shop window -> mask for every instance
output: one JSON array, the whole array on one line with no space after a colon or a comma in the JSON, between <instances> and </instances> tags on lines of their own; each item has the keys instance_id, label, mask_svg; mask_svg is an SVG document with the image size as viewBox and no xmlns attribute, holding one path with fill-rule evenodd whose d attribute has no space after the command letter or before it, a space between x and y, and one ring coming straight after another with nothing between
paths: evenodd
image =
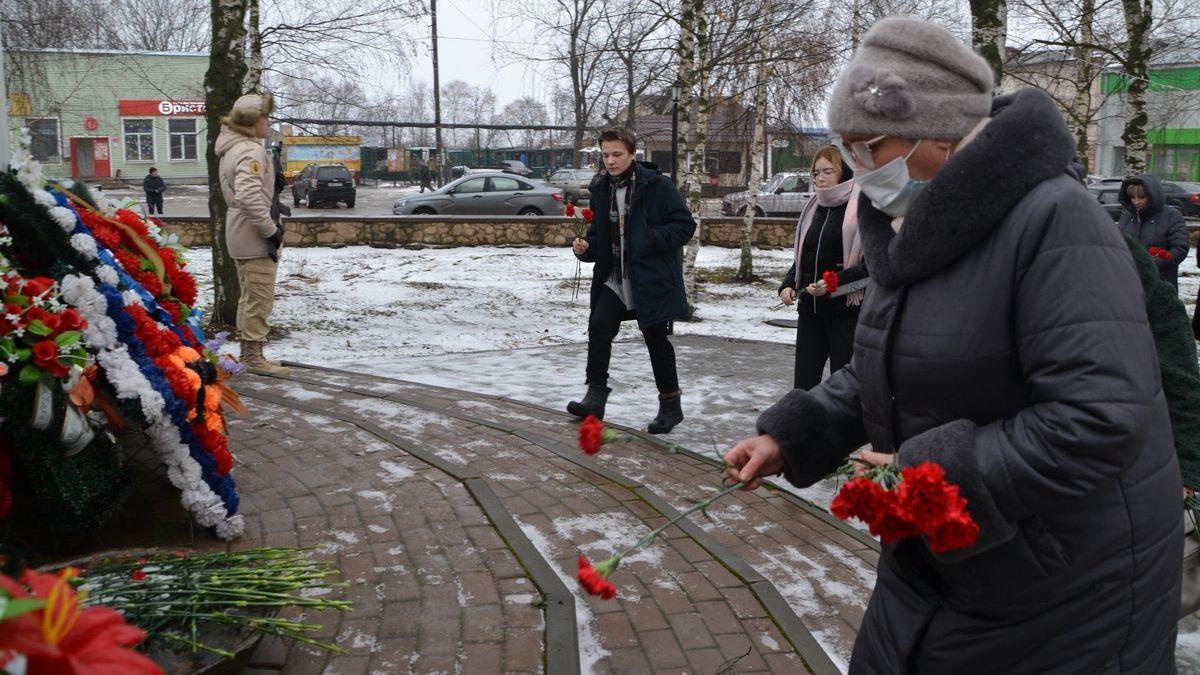
<instances>
[{"instance_id":1,"label":"shop window","mask_svg":"<svg viewBox=\"0 0 1200 675\"><path fill-rule=\"evenodd\" d=\"M58 163L62 161L58 118L26 118L25 123L30 132L31 140L30 151L35 160L45 163Z\"/></svg>"},{"instance_id":2,"label":"shop window","mask_svg":"<svg viewBox=\"0 0 1200 675\"><path fill-rule=\"evenodd\" d=\"M155 161L153 119L124 119L123 123L125 154L126 162L147 161Z\"/></svg>"},{"instance_id":3,"label":"shop window","mask_svg":"<svg viewBox=\"0 0 1200 675\"><path fill-rule=\"evenodd\" d=\"M197 160L197 121L194 117L190 119L168 119L168 127L170 154L170 160Z\"/></svg>"}]
</instances>

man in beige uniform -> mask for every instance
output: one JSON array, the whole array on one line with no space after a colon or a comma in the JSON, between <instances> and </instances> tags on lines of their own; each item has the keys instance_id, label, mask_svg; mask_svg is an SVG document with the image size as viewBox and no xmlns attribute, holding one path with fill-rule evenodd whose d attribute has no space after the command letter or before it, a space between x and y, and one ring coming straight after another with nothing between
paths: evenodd
<instances>
[{"instance_id":1,"label":"man in beige uniform","mask_svg":"<svg viewBox=\"0 0 1200 675\"><path fill-rule=\"evenodd\" d=\"M266 360L263 353L269 329L268 319L273 307L277 264L268 245L268 239L276 233L277 226L270 214L275 180L274 167L261 141L268 136L268 116L274 108L271 94L247 94L238 98L229 114L221 119L222 128L215 144L215 151L219 161L220 188L228 207L225 229L226 247L235 262L240 288L236 320L241 347L241 362L249 368L275 374L289 372L279 362Z\"/></svg>"}]
</instances>

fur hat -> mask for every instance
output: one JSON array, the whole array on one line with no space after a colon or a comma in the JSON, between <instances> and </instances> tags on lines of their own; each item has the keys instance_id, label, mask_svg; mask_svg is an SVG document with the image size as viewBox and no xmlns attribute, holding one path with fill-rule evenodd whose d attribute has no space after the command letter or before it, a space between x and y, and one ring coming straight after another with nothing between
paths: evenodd
<instances>
[{"instance_id":1,"label":"fur hat","mask_svg":"<svg viewBox=\"0 0 1200 675\"><path fill-rule=\"evenodd\" d=\"M237 99L229 113L221 118L221 123L235 131L244 135L253 137L258 118L270 115L274 108L273 96L268 91L260 94L245 94Z\"/></svg>"},{"instance_id":2,"label":"fur hat","mask_svg":"<svg viewBox=\"0 0 1200 675\"><path fill-rule=\"evenodd\" d=\"M885 135L912 138L958 139L964 136L982 119L989 115L993 88L993 72L987 62L945 29L925 21L904 17L890 17L877 22L866 35L850 63L842 72L834 88L828 111L828 124L834 133L872 136Z\"/></svg>"}]
</instances>

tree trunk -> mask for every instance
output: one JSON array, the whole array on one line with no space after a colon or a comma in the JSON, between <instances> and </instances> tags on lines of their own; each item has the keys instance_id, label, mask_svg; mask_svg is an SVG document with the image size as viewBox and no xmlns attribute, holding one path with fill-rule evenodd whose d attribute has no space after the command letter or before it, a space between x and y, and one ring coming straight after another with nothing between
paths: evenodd
<instances>
[{"instance_id":1,"label":"tree trunk","mask_svg":"<svg viewBox=\"0 0 1200 675\"><path fill-rule=\"evenodd\" d=\"M690 157L685 175L685 197L697 225L694 235L685 246L683 260L683 269L685 292L688 302L689 318L694 316L696 308L696 278L695 269L702 229L702 178L705 174L705 146L707 127L711 113L708 82L709 76L707 22L704 13L704 0L689 0L694 9L694 37L695 43L693 76L689 79L698 86L696 97L691 108L695 109L694 143L690 149Z\"/></svg>"},{"instance_id":2,"label":"tree trunk","mask_svg":"<svg viewBox=\"0 0 1200 675\"><path fill-rule=\"evenodd\" d=\"M1145 95L1147 90L1151 52L1149 37L1152 21L1152 0L1122 0L1128 43L1127 57L1124 64L1126 89L1125 98L1126 121L1122 137L1125 147L1125 159L1126 175L1145 173L1147 147L1145 133L1148 118L1145 108Z\"/></svg>"},{"instance_id":3,"label":"tree trunk","mask_svg":"<svg viewBox=\"0 0 1200 675\"><path fill-rule=\"evenodd\" d=\"M761 189L763 173L762 169L764 156L767 97L767 83L770 77L770 62L764 42L761 52L761 60L757 67L755 98L753 142L751 146L750 171L747 203L742 225L740 241L741 251L739 267L736 278L742 281L753 281L752 233L757 209L758 195ZM763 16L769 15L769 0L763 0Z\"/></svg>"},{"instance_id":4,"label":"tree trunk","mask_svg":"<svg viewBox=\"0 0 1200 675\"><path fill-rule=\"evenodd\" d=\"M994 76L994 84L998 86L1001 81L1006 55L1006 34L1007 12L1006 0L969 0L972 18L972 41L974 50L982 56L992 68Z\"/></svg>"},{"instance_id":5,"label":"tree trunk","mask_svg":"<svg viewBox=\"0 0 1200 675\"><path fill-rule=\"evenodd\" d=\"M1090 172L1088 128L1091 120L1091 85L1094 74L1093 53L1091 46L1094 42L1093 27L1095 16L1095 0L1082 0L1081 11L1079 44L1075 48L1076 71L1075 98L1072 117L1079 159L1083 163L1085 176Z\"/></svg>"},{"instance_id":6,"label":"tree trunk","mask_svg":"<svg viewBox=\"0 0 1200 675\"><path fill-rule=\"evenodd\" d=\"M227 205L220 190L219 163L215 153L215 142L221 128L220 117L231 110L236 99L242 94L241 86L247 71L243 48L248 0L211 0L212 20L212 39L209 66L204 79L206 108L207 140L206 155L208 166L210 229L212 245L214 296L212 310L209 320L211 326L223 328L235 325L239 290L235 266L225 245L224 232L227 213Z\"/></svg>"},{"instance_id":7,"label":"tree trunk","mask_svg":"<svg viewBox=\"0 0 1200 675\"><path fill-rule=\"evenodd\" d=\"M260 26L259 0L247 0L249 17L249 69L246 75L245 92L261 92L261 83L263 68L262 36Z\"/></svg>"}]
</instances>

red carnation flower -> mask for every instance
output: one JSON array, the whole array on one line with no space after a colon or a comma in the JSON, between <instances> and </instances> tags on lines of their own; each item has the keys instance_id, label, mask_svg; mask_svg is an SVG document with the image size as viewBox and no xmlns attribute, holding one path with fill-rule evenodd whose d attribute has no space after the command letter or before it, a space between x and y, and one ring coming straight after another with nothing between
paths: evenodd
<instances>
[{"instance_id":1,"label":"red carnation flower","mask_svg":"<svg viewBox=\"0 0 1200 675\"><path fill-rule=\"evenodd\" d=\"M1172 256L1168 250L1160 247L1152 246L1148 248L1149 254L1153 257L1161 258L1167 260L1172 260Z\"/></svg>"},{"instance_id":2,"label":"red carnation flower","mask_svg":"<svg viewBox=\"0 0 1200 675\"><path fill-rule=\"evenodd\" d=\"M942 468L933 462L924 462L916 467L907 467L902 470L903 481L896 489L899 509L906 519L918 525L923 532L929 533L936 529L953 511L961 509L966 502L959 494L958 487L946 482Z\"/></svg>"},{"instance_id":3,"label":"red carnation flower","mask_svg":"<svg viewBox=\"0 0 1200 675\"><path fill-rule=\"evenodd\" d=\"M928 540L931 551L939 553L965 548L971 546L977 538L980 530L978 525L965 510L960 509L951 513L947 519L930 534Z\"/></svg>"},{"instance_id":4,"label":"red carnation flower","mask_svg":"<svg viewBox=\"0 0 1200 675\"><path fill-rule=\"evenodd\" d=\"M581 450L586 454L591 455L597 454L600 450L603 442L602 438L604 429L603 423L596 416L588 415L581 424L579 430L579 442Z\"/></svg>"},{"instance_id":5,"label":"red carnation flower","mask_svg":"<svg viewBox=\"0 0 1200 675\"><path fill-rule=\"evenodd\" d=\"M143 581L146 577L146 572L141 568L137 568L132 571L131 576L132 580L139 581Z\"/></svg>"},{"instance_id":6,"label":"red carnation flower","mask_svg":"<svg viewBox=\"0 0 1200 675\"><path fill-rule=\"evenodd\" d=\"M81 330L87 326L86 322L75 308L68 308L62 312L59 316L60 321L59 325L59 329L64 332L69 331Z\"/></svg>"},{"instance_id":7,"label":"red carnation flower","mask_svg":"<svg viewBox=\"0 0 1200 675\"><path fill-rule=\"evenodd\" d=\"M50 289L54 281L47 277L33 277L27 279L24 289L24 293L30 297L34 297L40 295Z\"/></svg>"},{"instance_id":8,"label":"red carnation flower","mask_svg":"<svg viewBox=\"0 0 1200 675\"><path fill-rule=\"evenodd\" d=\"M916 524L906 519L897 507L897 501L893 497L888 500L887 505L878 519L869 528L872 534L880 537L882 543L890 543L905 538L917 535L920 531ZM891 496L895 494L885 490L885 494Z\"/></svg>"},{"instance_id":9,"label":"red carnation flower","mask_svg":"<svg viewBox=\"0 0 1200 675\"><path fill-rule=\"evenodd\" d=\"M616 587L607 579L608 578L592 567L585 555L580 555L578 561L578 580L585 590L591 595L599 596L606 601L616 596Z\"/></svg>"},{"instance_id":10,"label":"red carnation flower","mask_svg":"<svg viewBox=\"0 0 1200 675\"><path fill-rule=\"evenodd\" d=\"M573 217L575 212L575 205L572 203L567 203L564 208L565 216L569 217Z\"/></svg>"},{"instance_id":11,"label":"red carnation flower","mask_svg":"<svg viewBox=\"0 0 1200 675\"><path fill-rule=\"evenodd\" d=\"M877 521L887 509L887 493L879 484L865 477L860 477L849 481L840 489L831 504L830 511L838 518L844 520L851 518L856 518L868 525Z\"/></svg>"},{"instance_id":12,"label":"red carnation flower","mask_svg":"<svg viewBox=\"0 0 1200 675\"><path fill-rule=\"evenodd\" d=\"M837 291L838 287L838 276L835 271L829 270L822 273L822 279L825 283L827 292L831 294Z\"/></svg>"},{"instance_id":13,"label":"red carnation flower","mask_svg":"<svg viewBox=\"0 0 1200 675\"><path fill-rule=\"evenodd\" d=\"M582 209L578 212L583 216L583 222L588 223L592 222L592 209Z\"/></svg>"}]
</instances>

